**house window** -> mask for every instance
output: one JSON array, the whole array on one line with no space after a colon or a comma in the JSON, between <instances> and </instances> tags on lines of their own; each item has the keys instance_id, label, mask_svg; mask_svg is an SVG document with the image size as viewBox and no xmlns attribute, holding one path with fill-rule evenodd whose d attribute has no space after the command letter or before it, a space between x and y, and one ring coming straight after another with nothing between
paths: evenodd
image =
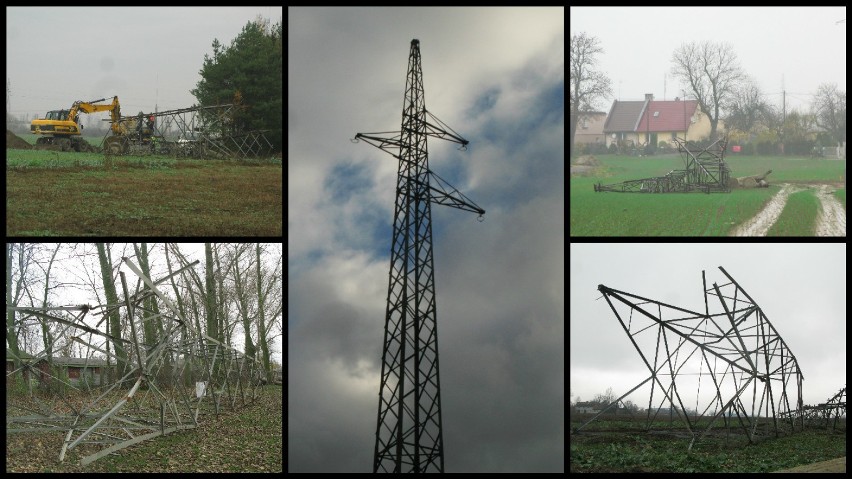
<instances>
[{"instance_id":1,"label":"house window","mask_svg":"<svg viewBox=\"0 0 852 479\"><path fill-rule=\"evenodd\" d=\"M582 121L582 129L588 129L588 120L587 118L583 118Z\"/></svg>"},{"instance_id":2,"label":"house window","mask_svg":"<svg viewBox=\"0 0 852 479\"><path fill-rule=\"evenodd\" d=\"M653 115L654 118L655 116L655 118L659 116L659 111L655 111Z\"/></svg>"}]
</instances>

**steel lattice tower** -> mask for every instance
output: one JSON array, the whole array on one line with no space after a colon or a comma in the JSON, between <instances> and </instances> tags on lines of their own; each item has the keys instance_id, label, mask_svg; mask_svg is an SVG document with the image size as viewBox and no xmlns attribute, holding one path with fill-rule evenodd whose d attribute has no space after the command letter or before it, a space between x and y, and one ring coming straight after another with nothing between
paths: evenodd
<instances>
[{"instance_id":1,"label":"steel lattice tower","mask_svg":"<svg viewBox=\"0 0 852 479\"><path fill-rule=\"evenodd\" d=\"M441 412L438 345L431 222L431 203L441 204L484 215L485 211L429 169L427 139L431 136L461 144L463 149L469 143L425 109L419 40L413 39L411 43L407 75L401 130L391 137L381 137L374 133L358 133L353 141L364 140L399 159L391 254L373 471L378 472L444 472Z\"/></svg>"}]
</instances>

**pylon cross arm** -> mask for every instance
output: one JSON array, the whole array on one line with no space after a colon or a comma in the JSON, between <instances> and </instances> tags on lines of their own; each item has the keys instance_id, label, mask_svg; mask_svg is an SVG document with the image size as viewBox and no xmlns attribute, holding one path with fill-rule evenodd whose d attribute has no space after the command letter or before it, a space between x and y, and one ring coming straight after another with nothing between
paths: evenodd
<instances>
[{"instance_id":1,"label":"pylon cross arm","mask_svg":"<svg viewBox=\"0 0 852 479\"><path fill-rule=\"evenodd\" d=\"M484 215L485 211L469 198L447 182L433 171L428 171L432 181L428 185L430 192L430 200L434 203L451 207Z\"/></svg>"}]
</instances>

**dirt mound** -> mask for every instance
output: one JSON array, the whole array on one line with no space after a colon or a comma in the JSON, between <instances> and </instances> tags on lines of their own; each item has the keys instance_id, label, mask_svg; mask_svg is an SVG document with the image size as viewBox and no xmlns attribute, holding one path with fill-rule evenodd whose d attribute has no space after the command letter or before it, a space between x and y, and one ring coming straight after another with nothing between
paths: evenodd
<instances>
[{"instance_id":1,"label":"dirt mound","mask_svg":"<svg viewBox=\"0 0 852 479\"><path fill-rule=\"evenodd\" d=\"M600 162L592 155L584 155L576 159L573 163L574 165L578 165L595 167L600 166Z\"/></svg>"},{"instance_id":2,"label":"dirt mound","mask_svg":"<svg viewBox=\"0 0 852 479\"><path fill-rule=\"evenodd\" d=\"M32 149L32 145L31 145L24 140L19 137L9 130L7 128L6 137L6 148L21 149Z\"/></svg>"},{"instance_id":3,"label":"dirt mound","mask_svg":"<svg viewBox=\"0 0 852 479\"><path fill-rule=\"evenodd\" d=\"M597 171L597 167L601 166L601 162L592 155L584 155L575 159L570 166L570 176L592 176Z\"/></svg>"},{"instance_id":4,"label":"dirt mound","mask_svg":"<svg viewBox=\"0 0 852 479\"><path fill-rule=\"evenodd\" d=\"M570 176L592 176L596 173L596 168L594 167L582 165L570 165Z\"/></svg>"}]
</instances>

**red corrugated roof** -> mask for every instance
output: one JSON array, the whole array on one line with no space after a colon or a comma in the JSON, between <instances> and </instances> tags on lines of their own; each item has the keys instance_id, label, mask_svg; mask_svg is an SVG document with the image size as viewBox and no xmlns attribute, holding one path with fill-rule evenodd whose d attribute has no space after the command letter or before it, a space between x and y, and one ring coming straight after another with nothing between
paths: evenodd
<instances>
[{"instance_id":1,"label":"red corrugated roof","mask_svg":"<svg viewBox=\"0 0 852 479\"><path fill-rule=\"evenodd\" d=\"M660 132L683 131L685 126L689 127L689 123L697 107L697 101L693 100L685 101L651 101L647 110L643 113L636 132ZM659 112L658 116L654 116L655 112Z\"/></svg>"}]
</instances>

